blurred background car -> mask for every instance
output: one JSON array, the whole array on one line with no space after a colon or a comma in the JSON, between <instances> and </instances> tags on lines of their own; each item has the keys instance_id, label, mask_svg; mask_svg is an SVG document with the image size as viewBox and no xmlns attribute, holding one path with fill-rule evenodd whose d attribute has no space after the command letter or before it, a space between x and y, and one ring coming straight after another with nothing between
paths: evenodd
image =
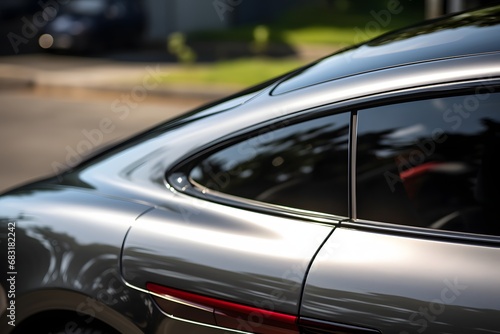
<instances>
[{"instance_id":1,"label":"blurred background car","mask_svg":"<svg viewBox=\"0 0 500 334\"><path fill-rule=\"evenodd\" d=\"M141 43L146 23L145 11L140 2L133 0L74 0L61 7L54 19L43 28L38 44L44 49L53 50L67 50L75 52L96 51L112 47L117 48L127 46L134 46Z\"/></svg>"},{"instance_id":2,"label":"blurred background car","mask_svg":"<svg viewBox=\"0 0 500 334\"><path fill-rule=\"evenodd\" d=\"M0 20L4 20L13 18L30 13L32 13L37 9L37 5L36 1L32 0L2 0L0 3Z\"/></svg>"}]
</instances>

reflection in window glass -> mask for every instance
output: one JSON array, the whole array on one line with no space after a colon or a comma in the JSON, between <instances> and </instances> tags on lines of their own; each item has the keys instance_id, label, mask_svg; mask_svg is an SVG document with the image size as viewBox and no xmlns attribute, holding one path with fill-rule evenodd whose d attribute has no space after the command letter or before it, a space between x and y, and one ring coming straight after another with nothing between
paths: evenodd
<instances>
[{"instance_id":1,"label":"reflection in window glass","mask_svg":"<svg viewBox=\"0 0 500 334\"><path fill-rule=\"evenodd\" d=\"M364 219L449 230L486 234L500 235L500 223L493 213L496 206L500 205L500 159L496 158L500 151L500 94L492 93L483 87L480 94L468 96L450 97L392 105L359 111L357 170L357 199L358 217Z\"/></svg>"},{"instance_id":2,"label":"reflection in window glass","mask_svg":"<svg viewBox=\"0 0 500 334\"><path fill-rule=\"evenodd\" d=\"M293 125L276 124L268 130L237 144L224 149L202 160L192 171L190 175L191 179L204 187L234 196L301 209L347 216L347 156L349 125L349 114L342 114L325 117Z\"/></svg>"}]
</instances>

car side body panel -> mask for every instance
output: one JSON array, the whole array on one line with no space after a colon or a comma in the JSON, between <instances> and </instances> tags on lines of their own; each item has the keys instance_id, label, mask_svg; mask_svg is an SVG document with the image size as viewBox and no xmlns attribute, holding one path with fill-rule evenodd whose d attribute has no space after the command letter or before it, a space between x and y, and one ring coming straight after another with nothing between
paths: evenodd
<instances>
[{"instance_id":1,"label":"car side body panel","mask_svg":"<svg viewBox=\"0 0 500 334\"><path fill-rule=\"evenodd\" d=\"M126 287L120 275L119 258L124 237L137 216L150 208L145 205L113 199L83 190L48 186L32 186L19 189L0 198L0 224L2 240L7 240L8 226L13 227L11 236L15 236L15 252L16 258L14 266L0 273L2 289L8 294L12 290L7 278L14 278L15 286L15 299L12 294L8 299L16 302L15 323L17 327L26 319L37 312L55 310L71 310L76 318L89 323L95 318L114 325L121 323L121 328L130 328L126 332L133 333L138 331L137 323L147 323L153 314L144 313L151 301L143 294L135 293ZM1 325L0 332L7 333L16 327L8 325L6 305L0 305ZM130 310L128 324L125 317L116 317L124 309ZM3 254L7 254L7 243L1 243L0 247ZM21 200L24 206L19 206Z\"/></svg>"},{"instance_id":2,"label":"car side body panel","mask_svg":"<svg viewBox=\"0 0 500 334\"><path fill-rule=\"evenodd\" d=\"M316 223L306 223L296 220L271 216L199 201L188 198L184 204L182 200L174 210L156 209L141 216L128 234L124 244L122 264L124 278L130 285L144 290L148 282L225 300L293 315L297 315L302 287L308 266L318 249L335 227Z\"/></svg>"},{"instance_id":3,"label":"car side body panel","mask_svg":"<svg viewBox=\"0 0 500 334\"><path fill-rule=\"evenodd\" d=\"M338 227L324 245L311 267L304 292L301 316L344 323L349 323L377 329L385 334L396 333L419 333L500 333L498 315L500 311L500 248L469 243L441 240L434 240L408 235L394 235L373 231L365 231L354 228Z\"/></svg>"}]
</instances>

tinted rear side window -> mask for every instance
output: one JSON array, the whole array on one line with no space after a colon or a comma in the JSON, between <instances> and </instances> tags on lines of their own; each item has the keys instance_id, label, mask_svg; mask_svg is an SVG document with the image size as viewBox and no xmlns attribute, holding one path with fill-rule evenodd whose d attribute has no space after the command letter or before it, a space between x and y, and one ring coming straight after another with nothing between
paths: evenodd
<instances>
[{"instance_id":1,"label":"tinted rear side window","mask_svg":"<svg viewBox=\"0 0 500 334\"><path fill-rule=\"evenodd\" d=\"M288 126L282 123L276 124L269 129L238 143L223 149L207 157L197 164L190 174L191 179L200 186L222 193L258 201L304 210L347 216L347 184L348 139L350 118L349 113L324 117Z\"/></svg>"},{"instance_id":2,"label":"tinted rear side window","mask_svg":"<svg viewBox=\"0 0 500 334\"><path fill-rule=\"evenodd\" d=\"M482 87L474 95L433 99L392 105L363 110L359 111L357 167L357 201L358 217L363 219L474 233L500 235L500 222L494 211L500 204L500 95Z\"/></svg>"}]
</instances>

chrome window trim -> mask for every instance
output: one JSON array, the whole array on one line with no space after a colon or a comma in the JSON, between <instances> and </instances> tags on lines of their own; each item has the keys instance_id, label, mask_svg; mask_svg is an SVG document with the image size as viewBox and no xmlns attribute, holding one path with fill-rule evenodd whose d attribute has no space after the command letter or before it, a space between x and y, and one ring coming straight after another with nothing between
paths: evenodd
<instances>
[{"instance_id":1,"label":"chrome window trim","mask_svg":"<svg viewBox=\"0 0 500 334\"><path fill-rule=\"evenodd\" d=\"M195 152L180 160L175 166L165 173L166 177L165 183L167 187L186 194L212 202L252 211L287 217L300 219L313 222L323 223L335 226L341 221L349 220L349 217L277 205L235 196L208 189L200 185L190 178L188 173L196 162L212 153L235 144L259 133L272 131L285 126L273 128L272 125L282 122L287 126L289 126L314 119L346 113L350 113L350 109L340 107L333 110L329 105L307 109L297 113L287 115L277 118L270 119L264 123L255 125L236 132L229 136L220 138L217 142L208 144L203 146ZM350 160L349 145L348 143L348 161ZM349 177L348 172L345 177Z\"/></svg>"},{"instance_id":2,"label":"chrome window trim","mask_svg":"<svg viewBox=\"0 0 500 334\"><path fill-rule=\"evenodd\" d=\"M352 111L351 113L350 128L349 143L349 147L348 174L348 204L349 216L351 220L357 220L357 211L356 182L357 148L357 137L358 115L357 111Z\"/></svg>"},{"instance_id":3,"label":"chrome window trim","mask_svg":"<svg viewBox=\"0 0 500 334\"><path fill-rule=\"evenodd\" d=\"M292 218L295 218L323 223L336 225L341 221L347 220L347 217L339 216L326 213L311 211L297 208L282 206L277 204L267 203L236 196L227 194L217 191L208 189L188 178L188 182L192 184L191 189L186 189L186 193L215 203L228 205L234 207L265 213Z\"/></svg>"},{"instance_id":4,"label":"chrome window trim","mask_svg":"<svg viewBox=\"0 0 500 334\"><path fill-rule=\"evenodd\" d=\"M235 132L216 141L202 146L197 150L186 155L176 163L164 174L166 188L215 203L247 210L332 225L367 229L371 230L433 238L500 244L500 236L485 236L468 233L407 226L392 223L374 222L357 218L356 198L356 166L358 110L391 104L415 101L437 97L442 97L468 94L480 85L488 84L500 92L500 78L494 77L486 79L476 79L414 87L367 96L360 97L353 100L342 101L320 106L313 107L277 118L270 119L265 122ZM320 117L339 114L346 113L351 113L348 150L348 217L339 216L287 207L251 200L214 191L208 191L191 180L185 170L191 170L194 162L210 153L234 144L262 130L267 129L278 122L286 122L290 125ZM177 184L174 180L180 178L181 182Z\"/></svg>"},{"instance_id":5,"label":"chrome window trim","mask_svg":"<svg viewBox=\"0 0 500 334\"><path fill-rule=\"evenodd\" d=\"M446 242L451 242L477 245L493 247L500 247L500 236L487 235L453 231L447 230L440 230L406 225L402 225L359 219L355 221L345 221L341 222L340 227L348 228L377 233L381 233L394 235L398 235L403 237L420 238L430 240L436 240Z\"/></svg>"}]
</instances>

